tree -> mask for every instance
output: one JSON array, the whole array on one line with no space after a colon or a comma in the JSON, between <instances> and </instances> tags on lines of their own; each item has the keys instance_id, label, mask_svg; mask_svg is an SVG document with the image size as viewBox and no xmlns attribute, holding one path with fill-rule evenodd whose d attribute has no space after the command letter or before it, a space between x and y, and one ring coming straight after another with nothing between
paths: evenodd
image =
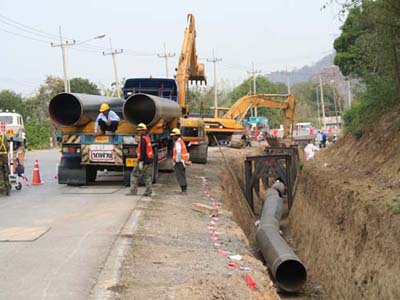
<instances>
[{"instance_id":1,"label":"tree","mask_svg":"<svg viewBox=\"0 0 400 300\"><path fill-rule=\"evenodd\" d=\"M22 114L20 115L25 115L26 113L26 107L22 97L14 92L10 90L4 90L0 92L0 109L4 111L7 110L11 111L15 110L15 112Z\"/></svg>"},{"instance_id":2,"label":"tree","mask_svg":"<svg viewBox=\"0 0 400 300\"><path fill-rule=\"evenodd\" d=\"M346 130L357 132L356 136L361 136L364 129L372 116L381 114L385 110L392 108L394 104L398 104L400 99L400 6L398 0L354 1L350 0L345 2L344 9L348 9L349 13L343 26L341 35L335 42L336 55L335 62L344 74L360 78L365 87L364 91L356 96L355 105L351 111L346 113L344 117Z\"/></svg>"},{"instance_id":3,"label":"tree","mask_svg":"<svg viewBox=\"0 0 400 300\"><path fill-rule=\"evenodd\" d=\"M98 87L95 83L91 82L87 79L81 78L74 78L70 80L70 84L71 92L74 93L81 93L95 95L100 95L100 91Z\"/></svg>"}]
</instances>

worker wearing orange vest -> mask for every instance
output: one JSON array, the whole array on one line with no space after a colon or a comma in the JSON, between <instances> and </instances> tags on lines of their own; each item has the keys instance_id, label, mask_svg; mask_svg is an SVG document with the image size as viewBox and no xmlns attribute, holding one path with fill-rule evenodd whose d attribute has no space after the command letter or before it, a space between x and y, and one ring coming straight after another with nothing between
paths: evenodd
<instances>
[{"instance_id":1,"label":"worker wearing orange vest","mask_svg":"<svg viewBox=\"0 0 400 300\"><path fill-rule=\"evenodd\" d=\"M154 156L153 151L152 144L150 139L146 132L148 127L143 123L139 123L137 127L137 131L139 132L140 138L137 150L137 163L132 171L131 175L130 188L130 192L126 195L137 195L137 191L138 183L139 178L143 176L143 180L146 188L145 192L143 196L151 197L152 191L152 172Z\"/></svg>"},{"instance_id":2,"label":"worker wearing orange vest","mask_svg":"<svg viewBox=\"0 0 400 300\"><path fill-rule=\"evenodd\" d=\"M177 128L173 128L171 135L174 141L173 156L173 163L176 175L177 180L181 188L180 194L185 195L187 194L187 185L185 168L189 163L189 154L187 150L186 146L180 136L180 130Z\"/></svg>"}]
</instances>

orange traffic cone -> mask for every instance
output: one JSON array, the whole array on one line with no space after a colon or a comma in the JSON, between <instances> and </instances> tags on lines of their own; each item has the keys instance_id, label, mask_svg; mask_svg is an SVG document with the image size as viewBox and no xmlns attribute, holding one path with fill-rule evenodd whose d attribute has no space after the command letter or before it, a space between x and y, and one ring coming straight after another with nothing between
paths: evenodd
<instances>
[{"instance_id":1,"label":"orange traffic cone","mask_svg":"<svg viewBox=\"0 0 400 300\"><path fill-rule=\"evenodd\" d=\"M39 168L38 160L35 160L34 165L34 169L32 179L32 185L40 185L41 183Z\"/></svg>"}]
</instances>

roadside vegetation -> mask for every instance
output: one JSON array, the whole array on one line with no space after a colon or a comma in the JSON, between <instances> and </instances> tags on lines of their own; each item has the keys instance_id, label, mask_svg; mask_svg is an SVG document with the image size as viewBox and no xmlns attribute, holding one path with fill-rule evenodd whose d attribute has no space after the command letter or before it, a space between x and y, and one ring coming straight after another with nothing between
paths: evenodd
<instances>
[{"instance_id":1,"label":"roadside vegetation","mask_svg":"<svg viewBox=\"0 0 400 300\"><path fill-rule=\"evenodd\" d=\"M342 13L347 16L342 28L342 33L335 41L334 45L336 52L335 63L346 77L359 79L362 86L361 91L357 93L353 107L344 114L345 130L352 133L357 138L361 137L369 124L384 113L391 110L400 103L400 4L398 0L380 0L372 1L350 0L344 4Z\"/></svg>"},{"instance_id":2,"label":"roadside vegetation","mask_svg":"<svg viewBox=\"0 0 400 300\"><path fill-rule=\"evenodd\" d=\"M25 98L15 92L8 90L4 90L0 91L0 108L4 111L14 111L21 114L23 116L24 120L29 149L44 149L49 147L50 139L54 134L56 129L55 128L50 121L48 114L48 104L51 98L64 90L64 83L62 79L57 77L48 76L45 81L37 90L34 96ZM70 80L71 91L78 93L85 93L89 94L100 95L100 91L96 84L92 83L88 79L78 78L74 78Z\"/></svg>"}]
</instances>

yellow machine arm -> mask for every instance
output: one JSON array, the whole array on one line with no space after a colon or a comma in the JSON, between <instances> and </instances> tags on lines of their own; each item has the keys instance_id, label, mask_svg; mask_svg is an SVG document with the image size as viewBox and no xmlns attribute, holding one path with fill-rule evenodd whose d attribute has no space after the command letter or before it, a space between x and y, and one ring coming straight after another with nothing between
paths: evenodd
<instances>
[{"instance_id":1,"label":"yellow machine arm","mask_svg":"<svg viewBox=\"0 0 400 300\"><path fill-rule=\"evenodd\" d=\"M249 109L256 107L262 107L275 108L283 110L284 114L284 138L291 136L291 127L293 124L294 119L295 101L295 97L292 95L268 94L261 94L255 95L245 96L236 101L234 105L225 114L222 118L225 119L231 119L235 120L240 123L246 115ZM286 101L280 101L273 98L278 98L287 97Z\"/></svg>"},{"instance_id":2,"label":"yellow machine arm","mask_svg":"<svg viewBox=\"0 0 400 300\"><path fill-rule=\"evenodd\" d=\"M206 78L204 74L204 64L199 64L197 61L196 46L195 41L196 37L195 22L194 16L192 14L188 14L187 19L187 26L185 29L184 38L180 56L177 70L176 79L178 87L178 102L182 110L182 115L187 115L189 110L188 106L186 102L186 90L189 80L199 82L206 82Z\"/></svg>"}]
</instances>

